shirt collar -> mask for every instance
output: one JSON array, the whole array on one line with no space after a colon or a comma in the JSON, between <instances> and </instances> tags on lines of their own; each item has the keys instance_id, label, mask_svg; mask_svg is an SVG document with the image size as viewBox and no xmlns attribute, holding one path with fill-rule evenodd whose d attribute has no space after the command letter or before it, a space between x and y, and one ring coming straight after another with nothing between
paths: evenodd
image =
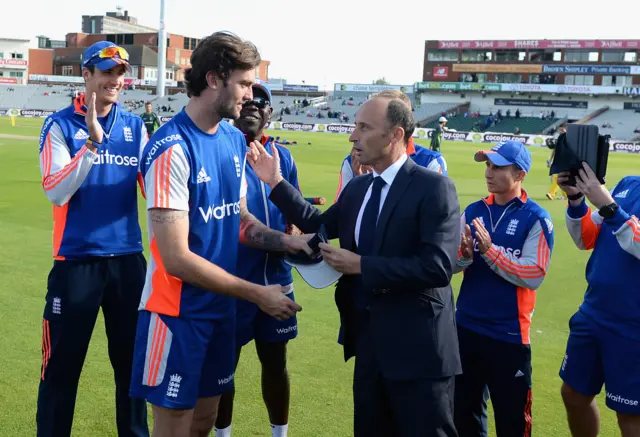
<instances>
[{"instance_id":1,"label":"shirt collar","mask_svg":"<svg viewBox=\"0 0 640 437\"><path fill-rule=\"evenodd\" d=\"M264 146L272 140L272 137L264 134L264 132L261 137L259 139L260 143ZM245 134L245 139L248 145L250 141L249 140L248 136Z\"/></svg>"},{"instance_id":2,"label":"shirt collar","mask_svg":"<svg viewBox=\"0 0 640 437\"><path fill-rule=\"evenodd\" d=\"M403 153L399 159L397 160L380 174L378 174L374 169L373 174L374 177L381 176L387 185L391 186L400 169L404 164L407 161L408 157L406 153Z\"/></svg>"},{"instance_id":3,"label":"shirt collar","mask_svg":"<svg viewBox=\"0 0 640 437\"><path fill-rule=\"evenodd\" d=\"M522 188L521 196L513 199L509 202L508 201L507 205L511 203L511 202L515 202L523 206L526 202L527 204L528 196L527 192L523 189ZM494 204L495 202L495 196L494 194L490 194L489 196L485 198L486 203L490 205Z\"/></svg>"}]
</instances>

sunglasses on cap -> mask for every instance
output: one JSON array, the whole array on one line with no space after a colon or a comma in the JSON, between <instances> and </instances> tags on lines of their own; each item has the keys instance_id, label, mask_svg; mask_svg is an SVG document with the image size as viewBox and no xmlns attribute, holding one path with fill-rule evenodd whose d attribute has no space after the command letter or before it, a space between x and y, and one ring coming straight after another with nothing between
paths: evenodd
<instances>
[{"instance_id":1,"label":"sunglasses on cap","mask_svg":"<svg viewBox=\"0 0 640 437\"><path fill-rule=\"evenodd\" d=\"M108 59L119 58L125 61L129 61L129 54L124 48L115 46L111 46L103 49L95 53L89 58L85 64L89 64L89 62L95 58Z\"/></svg>"},{"instance_id":2,"label":"sunglasses on cap","mask_svg":"<svg viewBox=\"0 0 640 437\"><path fill-rule=\"evenodd\" d=\"M248 101L243 104L243 107L246 107L250 105L253 105L260 109L263 109L270 104L269 100L265 98L257 96L254 96L252 100Z\"/></svg>"}]
</instances>

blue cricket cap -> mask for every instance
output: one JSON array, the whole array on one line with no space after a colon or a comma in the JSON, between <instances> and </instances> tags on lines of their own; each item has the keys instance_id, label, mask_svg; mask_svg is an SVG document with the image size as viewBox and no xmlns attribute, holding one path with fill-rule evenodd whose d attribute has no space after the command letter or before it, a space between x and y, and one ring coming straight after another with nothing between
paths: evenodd
<instances>
[{"instance_id":1,"label":"blue cricket cap","mask_svg":"<svg viewBox=\"0 0 640 437\"><path fill-rule=\"evenodd\" d=\"M475 161L479 162L483 162L487 160L491 161L495 166L507 166L515 164L520 168L528 173L531 167L531 154L524 144L520 142L512 140L507 140L496 144L491 150L486 150L478 151L475 155Z\"/></svg>"},{"instance_id":2,"label":"blue cricket cap","mask_svg":"<svg viewBox=\"0 0 640 437\"><path fill-rule=\"evenodd\" d=\"M256 79L256 81L253 85L253 88L257 88L262 90L267 96L268 99L270 103L274 103L272 101L272 96L270 88L267 84L267 83L263 81L260 79Z\"/></svg>"},{"instance_id":3,"label":"blue cricket cap","mask_svg":"<svg viewBox=\"0 0 640 437\"><path fill-rule=\"evenodd\" d=\"M87 48L83 56L82 66L84 67L93 66L102 71L106 71L118 65L125 65L129 69L128 53L124 49L109 41L100 41ZM111 47L118 49L111 57L101 57L99 54L101 51ZM124 57L119 53L123 53L127 56Z\"/></svg>"}]
</instances>

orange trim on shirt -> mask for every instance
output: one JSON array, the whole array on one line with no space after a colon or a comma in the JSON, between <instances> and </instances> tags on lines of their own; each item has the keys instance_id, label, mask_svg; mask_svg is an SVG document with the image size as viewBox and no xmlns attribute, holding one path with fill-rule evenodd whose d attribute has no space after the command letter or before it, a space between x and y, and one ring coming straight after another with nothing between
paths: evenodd
<instances>
[{"instance_id":1,"label":"orange trim on shirt","mask_svg":"<svg viewBox=\"0 0 640 437\"><path fill-rule=\"evenodd\" d=\"M536 298L536 292L530 289L519 287L516 289L517 295L518 315L522 340L522 344L530 344L530 332L532 312L534 310Z\"/></svg>"},{"instance_id":2,"label":"orange trim on shirt","mask_svg":"<svg viewBox=\"0 0 640 437\"><path fill-rule=\"evenodd\" d=\"M629 220L626 223L632 230L634 237L634 241L636 242L640 242L640 222L637 217L633 216L631 216Z\"/></svg>"},{"instance_id":3,"label":"orange trim on shirt","mask_svg":"<svg viewBox=\"0 0 640 437\"><path fill-rule=\"evenodd\" d=\"M85 99L85 95L83 92L82 94L78 94L80 95L74 99L73 103L75 112L82 115L86 115L86 110L83 108L86 108Z\"/></svg>"},{"instance_id":4,"label":"orange trim on shirt","mask_svg":"<svg viewBox=\"0 0 640 437\"><path fill-rule=\"evenodd\" d=\"M407 144L406 151L407 155L411 155L415 153L416 153L415 145L412 137L410 137Z\"/></svg>"},{"instance_id":5,"label":"orange trim on shirt","mask_svg":"<svg viewBox=\"0 0 640 437\"><path fill-rule=\"evenodd\" d=\"M68 209L68 203L65 203L62 207L53 205L53 219L54 223L53 234L53 253L54 259L59 260L65 260L64 256L58 256L66 225Z\"/></svg>"},{"instance_id":6,"label":"orange trim on shirt","mask_svg":"<svg viewBox=\"0 0 640 437\"><path fill-rule=\"evenodd\" d=\"M494 204L495 202L495 194L491 194L485 198L486 203L490 205ZM523 203L526 203L528 199L528 196L525 190L521 189L521 194L519 198Z\"/></svg>"},{"instance_id":7,"label":"orange trim on shirt","mask_svg":"<svg viewBox=\"0 0 640 437\"><path fill-rule=\"evenodd\" d=\"M146 310L175 317L179 316L180 308L182 285L182 281L178 278L171 276L165 270L155 237L151 239L150 249L151 255L155 264L155 269L152 274L151 285L151 292L148 300L145 306Z\"/></svg>"},{"instance_id":8,"label":"orange trim on shirt","mask_svg":"<svg viewBox=\"0 0 640 437\"><path fill-rule=\"evenodd\" d=\"M170 176L171 156L174 149L171 148L155 160L154 179L155 187L155 196L154 207L159 208L169 208L170 204Z\"/></svg>"},{"instance_id":9,"label":"orange trim on shirt","mask_svg":"<svg viewBox=\"0 0 640 437\"><path fill-rule=\"evenodd\" d=\"M597 239L600 231L601 225L596 224L592 219L591 215L592 211L589 206L587 212L581 219L581 236L583 245L587 251L594 248Z\"/></svg>"}]
</instances>

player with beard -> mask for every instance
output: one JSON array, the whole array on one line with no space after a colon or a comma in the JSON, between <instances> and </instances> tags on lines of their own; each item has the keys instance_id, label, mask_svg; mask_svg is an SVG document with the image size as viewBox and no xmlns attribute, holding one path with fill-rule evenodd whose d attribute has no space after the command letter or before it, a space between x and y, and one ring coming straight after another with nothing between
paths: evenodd
<instances>
[{"instance_id":1,"label":"player with beard","mask_svg":"<svg viewBox=\"0 0 640 437\"><path fill-rule=\"evenodd\" d=\"M253 340L262 366L261 376L263 397L271 424L272 436L283 437L287 436L290 392L289 380L286 362L286 349L288 341L297 336L297 321L295 316L283 321L278 320L262 311L258 306L248 301L238 300L236 304L237 311L236 320L236 367L240 358L241 348ZM282 253L267 252L242 245L238 247L237 276L259 285L279 284L286 288L285 294L294 299L292 268L285 261ZM273 109L271 105L272 97L271 92L267 84L259 80L253 86L253 99L245 103L240 116L235 124L246 137L247 144L257 140L270 150L274 139L264 134L265 126L269 123ZM248 186L247 191L247 204L249 212L270 228L284 233L289 227L286 219L282 213L268 198L271 191L270 187L259 180L251 167L247 166L245 171ZM231 389L221 397L216 426L216 437L230 437L235 389ZM276 144L280 159L281 172L287 181L299 190L297 169L290 151L283 146Z\"/></svg>"},{"instance_id":2,"label":"player with beard","mask_svg":"<svg viewBox=\"0 0 640 437\"><path fill-rule=\"evenodd\" d=\"M286 289L280 285L257 285L235 276L239 242L258 249L273 252L310 252L306 236L295 237L270 229L254 217L247 209L245 171L246 143L243 133L222 119L237 119L245 102L251 101L256 68L262 60L255 46L230 33L219 32L201 40L191 57L191 67L184 72L190 101L178 114L156 132L143 152L141 166L146 188L151 254L144 292L140 304L131 396L145 398L152 404L155 423L153 437L207 437L215 422L220 396L233 386L235 351L235 298L249 300L270 316L286 320L302 308L285 294Z\"/></svg>"}]
</instances>

